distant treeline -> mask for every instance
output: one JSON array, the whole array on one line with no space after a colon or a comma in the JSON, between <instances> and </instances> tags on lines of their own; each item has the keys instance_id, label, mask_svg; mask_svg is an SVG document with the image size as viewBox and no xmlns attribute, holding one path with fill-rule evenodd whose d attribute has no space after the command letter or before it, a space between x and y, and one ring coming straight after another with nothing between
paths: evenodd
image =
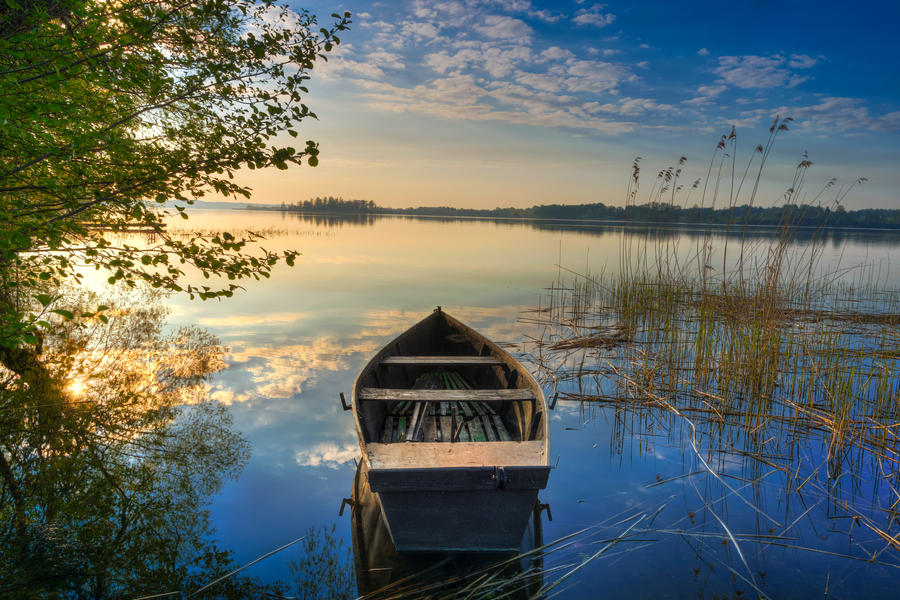
<instances>
[{"instance_id":1,"label":"distant treeline","mask_svg":"<svg viewBox=\"0 0 900 600\"><path fill-rule=\"evenodd\" d=\"M787 224L795 226L809 226L883 228L900 228L900 210L880 209L845 210L841 205L834 210L817 206L788 204L778 207L763 208L744 205L727 208L678 207L662 203L650 203L623 207L606 205L602 203L572 205L564 204L539 205L528 208L514 208L474 209L447 207L388 208L379 206L370 200L346 200L329 196L322 198L318 197L301 202L281 205L281 210L306 213L351 214L385 214L454 217L553 219L630 221L639 222L688 223L776 226Z\"/></svg>"},{"instance_id":2,"label":"distant treeline","mask_svg":"<svg viewBox=\"0 0 900 600\"><path fill-rule=\"evenodd\" d=\"M331 213L364 214L382 212L385 210L380 208L372 200L346 200L329 196L327 197L318 197L300 202L288 204L284 203L281 204L281 210L308 213Z\"/></svg>"}]
</instances>

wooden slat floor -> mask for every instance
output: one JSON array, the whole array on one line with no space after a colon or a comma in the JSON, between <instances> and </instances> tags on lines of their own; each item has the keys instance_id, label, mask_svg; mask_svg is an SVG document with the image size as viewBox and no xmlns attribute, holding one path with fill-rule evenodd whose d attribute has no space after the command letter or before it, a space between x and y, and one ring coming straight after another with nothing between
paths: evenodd
<instances>
[{"instance_id":1,"label":"wooden slat floor","mask_svg":"<svg viewBox=\"0 0 900 600\"><path fill-rule=\"evenodd\" d=\"M512 437L494 408L487 402L441 402L439 403L428 403L427 412L424 417L423 437L414 441L434 442L450 442L452 437L459 442L512 441ZM397 402L390 414L386 416L380 442L385 443L406 441L407 429L410 425L415 402Z\"/></svg>"}]
</instances>

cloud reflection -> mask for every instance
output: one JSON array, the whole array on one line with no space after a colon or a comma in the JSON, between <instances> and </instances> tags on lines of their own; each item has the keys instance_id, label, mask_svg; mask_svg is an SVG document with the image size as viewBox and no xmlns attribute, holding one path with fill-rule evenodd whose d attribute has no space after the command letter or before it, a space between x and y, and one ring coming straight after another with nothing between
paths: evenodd
<instances>
[{"instance_id":1,"label":"cloud reflection","mask_svg":"<svg viewBox=\"0 0 900 600\"><path fill-rule=\"evenodd\" d=\"M359 357L372 353L379 348L379 342L368 335L362 337L340 339L332 336L319 337L305 344L288 344L279 346L265 345L237 345L225 357L232 380L236 380L236 385L229 388L224 382L217 383L213 390L213 397L226 404L261 399L290 398L301 394L305 386L314 384L322 373L349 370L353 364L353 357Z\"/></svg>"},{"instance_id":2,"label":"cloud reflection","mask_svg":"<svg viewBox=\"0 0 900 600\"><path fill-rule=\"evenodd\" d=\"M280 344L270 344L234 343L225 358L229 371L214 384L210 394L224 405L259 400L286 399L299 396L307 389L315 386L325 373L355 373L379 348L425 316L428 311L414 310L380 309L366 312L353 333L342 335L320 335L306 342ZM467 308L458 313L449 307L449 312L480 330L491 339L500 343L516 338L517 316L528 307L515 305L489 308ZM306 316L302 313L274 314L271 320L264 315L257 317L260 324L283 317L295 316L298 321ZM238 325L235 319L216 319L209 320Z\"/></svg>"},{"instance_id":3,"label":"cloud reflection","mask_svg":"<svg viewBox=\"0 0 900 600\"><path fill-rule=\"evenodd\" d=\"M294 323L311 317L308 313L294 312L288 312L286 313L269 313L254 315L235 315L224 317L202 317L197 320L199 326L224 328L263 325L273 323Z\"/></svg>"},{"instance_id":4,"label":"cloud reflection","mask_svg":"<svg viewBox=\"0 0 900 600\"><path fill-rule=\"evenodd\" d=\"M303 450L299 450L296 454L296 461L298 465L316 467L323 466L333 469L337 469L344 465L353 461L360 453L359 446L354 443L342 443L340 444L330 441L320 443L309 449Z\"/></svg>"}]
</instances>

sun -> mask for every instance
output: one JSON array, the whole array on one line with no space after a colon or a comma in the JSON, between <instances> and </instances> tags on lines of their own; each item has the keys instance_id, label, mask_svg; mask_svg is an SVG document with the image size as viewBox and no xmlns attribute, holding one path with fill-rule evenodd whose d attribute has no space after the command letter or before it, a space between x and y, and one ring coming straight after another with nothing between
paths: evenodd
<instances>
[{"instance_id":1,"label":"sun","mask_svg":"<svg viewBox=\"0 0 900 600\"><path fill-rule=\"evenodd\" d=\"M79 378L75 378L70 381L66 387L67 391L73 396L78 397L82 396L87 390L87 383L83 379Z\"/></svg>"}]
</instances>

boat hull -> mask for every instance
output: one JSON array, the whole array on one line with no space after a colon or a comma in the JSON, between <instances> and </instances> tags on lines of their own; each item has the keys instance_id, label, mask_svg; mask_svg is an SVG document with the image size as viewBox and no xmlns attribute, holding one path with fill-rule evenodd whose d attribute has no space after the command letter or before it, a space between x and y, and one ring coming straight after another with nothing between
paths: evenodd
<instances>
[{"instance_id":1,"label":"boat hull","mask_svg":"<svg viewBox=\"0 0 900 600\"><path fill-rule=\"evenodd\" d=\"M524 528L533 512L539 491L535 490L491 490L407 492L377 492L378 498L386 519L391 537L399 552L508 552L516 552L521 546Z\"/></svg>"},{"instance_id":2,"label":"boat hull","mask_svg":"<svg viewBox=\"0 0 900 600\"><path fill-rule=\"evenodd\" d=\"M546 486L549 475L546 403L539 385L509 354L467 326L439 310L381 349L360 374L354 387L353 402L363 458L364 475L382 510L394 547L401 552L515 552L521 548L522 537L536 505L538 491ZM448 392L409 389L407 384L435 361L446 361L467 374L478 390L449 392L450 401L460 395L494 403L490 409L495 421L501 418L511 436L495 441L384 442L381 428L391 397L406 398L413 394L432 402ZM470 344L475 350L471 357L451 345L434 350L418 341L436 333L454 344ZM419 355L412 364L398 359L404 355L400 348L415 348L407 355ZM405 385L403 377L412 370ZM471 367L455 366L466 363Z\"/></svg>"}]
</instances>

